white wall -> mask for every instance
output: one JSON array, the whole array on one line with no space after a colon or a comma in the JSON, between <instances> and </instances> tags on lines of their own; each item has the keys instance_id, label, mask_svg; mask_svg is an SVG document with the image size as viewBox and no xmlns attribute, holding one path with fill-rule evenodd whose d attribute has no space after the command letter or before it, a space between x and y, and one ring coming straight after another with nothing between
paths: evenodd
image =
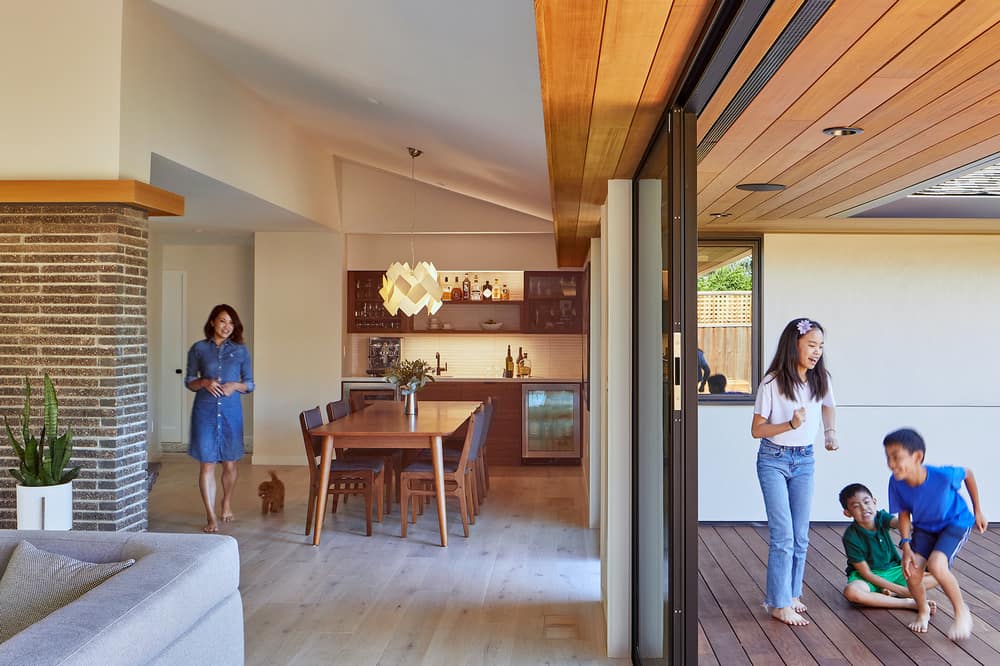
<instances>
[{"instance_id":1,"label":"white wall","mask_svg":"<svg viewBox=\"0 0 1000 666\"><path fill-rule=\"evenodd\" d=\"M86 2L67 2L63 0L34 0L30 2L4 2L0 25L0 77L5 91L0 116L0 179L109 179L118 177L122 0L94 0Z\"/></svg>"},{"instance_id":2,"label":"white wall","mask_svg":"<svg viewBox=\"0 0 1000 666\"><path fill-rule=\"evenodd\" d=\"M149 374L149 414L154 424L150 436L151 448L155 454L160 450L187 450L168 447L159 447L159 380L163 372L173 371L160 366L160 348L162 320L162 270L184 271L186 275L186 314L187 328L184 341L185 349L195 342L204 338L203 326L213 306L220 303L228 303L236 309L244 325L244 335L252 360L256 362L253 300L254 288L253 248L245 244L219 245L164 245L153 232L150 239L150 277L148 290ZM253 447L253 425L254 393L243 397L245 438L248 449ZM190 414L194 393L187 392L185 408Z\"/></svg>"},{"instance_id":3,"label":"white wall","mask_svg":"<svg viewBox=\"0 0 1000 666\"><path fill-rule=\"evenodd\" d=\"M254 401L254 464L305 464L302 440L297 418L300 411L340 398L341 358L344 306L344 248L342 235L335 232L313 233L255 233L254 263L255 267L255 372L257 384Z\"/></svg>"},{"instance_id":4,"label":"white wall","mask_svg":"<svg viewBox=\"0 0 1000 666\"><path fill-rule=\"evenodd\" d=\"M812 516L813 520L844 520L836 495L849 482L865 482L885 505L888 474L881 443L885 433L902 426L916 427L928 443L928 463L971 467L984 481L1000 463L1000 450L990 441L1000 416L1000 355L994 353L1000 318L1000 236L780 235L765 236L762 265L764 366L771 360L782 327L797 315L818 319L827 330L826 357L839 407L837 428L841 450L832 454L818 445L815 495ZM706 405L699 407L699 520L764 520L765 513L755 473L756 442L749 435L752 405ZM979 484L985 515L1000 515L1000 489L983 482Z\"/></svg>"},{"instance_id":5,"label":"white wall","mask_svg":"<svg viewBox=\"0 0 1000 666\"><path fill-rule=\"evenodd\" d=\"M412 239L416 261L431 261L437 269L451 272L473 270L483 272L521 270L557 270L554 235L549 234L449 234L417 235ZM411 261L410 235L349 234L346 239L348 270L386 269L394 261Z\"/></svg>"},{"instance_id":6,"label":"white wall","mask_svg":"<svg viewBox=\"0 0 1000 666\"><path fill-rule=\"evenodd\" d=\"M116 67L121 62L121 78L115 77L115 89L121 88L121 177L149 182L151 153L157 153L184 166L332 228L340 227L333 158L320 139L298 128L257 95L242 85L171 29L160 10L144 0L116 0L124 6L123 18L116 27ZM61 51L63 61L72 61L95 47L96 38L81 46ZM66 97L74 116L81 115L76 99ZM60 7L70 5L89 8L89 3L61 3ZM66 84L66 79L59 79L58 90ZM72 25L64 16L60 25Z\"/></svg>"}]
</instances>

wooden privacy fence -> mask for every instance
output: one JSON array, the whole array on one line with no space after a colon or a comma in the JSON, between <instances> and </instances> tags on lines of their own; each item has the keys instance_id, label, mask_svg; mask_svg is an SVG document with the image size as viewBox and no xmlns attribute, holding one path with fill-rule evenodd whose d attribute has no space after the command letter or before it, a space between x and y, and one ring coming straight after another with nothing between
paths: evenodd
<instances>
[{"instance_id":1,"label":"wooden privacy fence","mask_svg":"<svg viewBox=\"0 0 1000 666\"><path fill-rule=\"evenodd\" d=\"M727 391L749 392L753 389L750 384L752 375L751 358L752 324L752 292L746 291L698 292L698 347L703 350L713 374L724 374L728 380Z\"/></svg>"}]
</instances>

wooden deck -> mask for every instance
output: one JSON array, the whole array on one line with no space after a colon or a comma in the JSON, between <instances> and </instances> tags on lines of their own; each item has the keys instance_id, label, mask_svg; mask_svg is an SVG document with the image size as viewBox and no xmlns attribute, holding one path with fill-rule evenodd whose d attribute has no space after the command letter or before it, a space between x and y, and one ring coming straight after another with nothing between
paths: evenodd
<instances>
[{"instance_id":1,"label":"wooden deck","mask_svg":"<svg viewBox=\"0 0 1000 666\"><path fill-rule=\"evenodd\" d=\"M767 526L742 525L726 526L704 524L699 527L699 663L728 665L737 664L1000 664L1000 529L991 529L985 534L973 533L954 565L963 594L976 619L972 638L955 644L945 635L952 622L952 608L940 590L931 591L930 597L939 603L928 634L916 635L907 628L914 612L856 608L842 596L846 562L840 538L844 526L814 524L811 530L803 600L809 607L810 626L793 628L771 619L763 605L767 555Z\"/></svg>"}]
</instances>

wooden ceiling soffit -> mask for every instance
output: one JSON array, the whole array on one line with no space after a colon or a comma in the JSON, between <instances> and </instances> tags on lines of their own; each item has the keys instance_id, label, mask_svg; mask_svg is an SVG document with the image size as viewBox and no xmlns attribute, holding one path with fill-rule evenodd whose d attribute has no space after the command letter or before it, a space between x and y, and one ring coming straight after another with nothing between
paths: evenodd
<instances>
[{"instance_id":1,"label":"wooden ceiling soffit","mask_svg":"<svg viewBox=\"0 0 1000 666\"><path fill-rule=\"evenodd\" d=\"M184 198L178 194L135 180L0 180L0 203L98 203L121 204L144 210L151 216L176 216L184 214Z\"/></svg>"},{"instance_id":2,"label":"wooden ceiling soffit","mask_svg":"<svg viewBox=\"0 0 1000 666\"><path fill-rule=\"evenodd\" d=\"M713 7L711 0L598 0L583 2L576 0L536 0L535 7L543 106L558 261L560 266L580 266L586 259L591 238L599 235L600 209L607 196L607 181L612 178L632 178L667 104L673 94Z\"/></svg>"}]
</instances>

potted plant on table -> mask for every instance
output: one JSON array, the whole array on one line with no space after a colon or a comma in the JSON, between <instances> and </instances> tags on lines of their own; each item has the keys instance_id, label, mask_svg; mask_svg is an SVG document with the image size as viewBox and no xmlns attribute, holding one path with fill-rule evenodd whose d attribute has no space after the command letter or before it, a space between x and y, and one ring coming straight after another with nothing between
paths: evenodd
<instances>
[{"instance_id":1,"label":"potted plant on table","mask_svg":"<svg viewBox=\"0 0 1000 666\"><path fill-rule=\"evenodd\" d=\"M404 399L404 413L410 415L417 414L416 392L429 382L434 381L433 372L429 363L421 359L416 359L411 361L403 360L395 361L386 372L385 376L388 382L398 386L401 394Z\"/></svg>"},{"instance_id":2,"label":"potted plant on table","mask_svg":"<svg viewBox=\"0 0 1000 666\"><path fill-rule=\"evenodd\" d=\"M25 377L25 398L20 426L21 440L17 438L6 417L4 421L8 438L20 462L19 468L10 468L9 472L17 481L17 529L68 530L72 528L72 481L79 473L80 467L66 469L72 450L72 433L69 429L58 435L58 406L55 389L47 373L44 377L43 402L43 425L38 439L29 432L31 390L29 380Z\"/></svg>"}]
</instances>

